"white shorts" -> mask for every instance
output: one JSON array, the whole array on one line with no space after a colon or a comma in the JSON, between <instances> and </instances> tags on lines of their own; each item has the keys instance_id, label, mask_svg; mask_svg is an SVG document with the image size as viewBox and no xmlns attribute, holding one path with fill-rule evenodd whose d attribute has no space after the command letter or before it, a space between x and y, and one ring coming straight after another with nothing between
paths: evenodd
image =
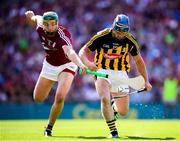
<instances>
[{"instance_id":1,"label":"white shorts","mask_svg":"<svg viewBox=\"0 0 180 141\"><path fill-rule=\"evenodd\" d=\"M78 68L77 65L76 65L72 62L67 63L59 66L54 66L50 64L45 60L47 59L44 59L43 65L40 75L41 76L50 80L54 81L58 81L59 74L64 71L66 72L70 72L70 73L74 74L76 73Z\"/></svg>"},{"instance_id":2,"label":"white shorts","mask_svg":"<svg viewBox=\"0 0 180 141\"><path fill-rule=\"evenodd\" d=\"M110 85L110 92L115 93L123 92L124 93L128 93L129 91L129 86L127 85L121 84L116 80L112 80L108 78L97 77L97 79L103 79L107 80ZM100 69L96 72L98 72L106 74L115 76L119 78L119 79L124 78L128 78L127 72L125 71L118 71L110 70Z\"/></svg>"}]
</instances>

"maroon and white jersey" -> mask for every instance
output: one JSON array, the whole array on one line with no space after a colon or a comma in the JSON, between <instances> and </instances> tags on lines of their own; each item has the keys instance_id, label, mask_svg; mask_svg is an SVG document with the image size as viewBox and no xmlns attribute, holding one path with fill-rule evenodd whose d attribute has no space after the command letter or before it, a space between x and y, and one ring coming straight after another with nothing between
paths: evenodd
<instances>
[{"instance_id":1,"label":"maroon and white jersey","mask_svg":"<svg viewBox=\"0 0 180 141\"><path fill-rule=\"evenodd\" d=\"M63 49L62 47L63 45L67 45L72 46L71 35L67 29L61 26L58 27L58 30L54 37L47 36L47 35L43 29L43 27L39 25L38 25L36 29L39 35L41 42L42 45L46 53L46 61L52 65L57 66L59 66L66 63L70 62L70 61L65 54Z\"/></svg>"}]
</instances>

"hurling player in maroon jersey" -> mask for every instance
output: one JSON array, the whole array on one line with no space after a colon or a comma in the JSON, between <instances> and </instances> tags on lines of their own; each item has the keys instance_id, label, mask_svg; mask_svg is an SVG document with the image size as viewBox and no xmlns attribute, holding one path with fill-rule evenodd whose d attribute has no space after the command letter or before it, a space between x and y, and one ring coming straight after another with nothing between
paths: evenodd
<instances>
[{"instance_id":1,"label":"hurling player in maroon jersey","mask_svg":"<svg viewBox=\"0 0 180 141\"><path fill-rule=\"evenodd\" d=\"M72 46L71 36L67 29L59 25L58 24L58 16L56 12L50 11L44 13L43 16L35 15L33 11L26 11L25 13L27 22L31 25L36 26L36 30L40 38L42 46L44 49L46 54L41 72L35 87L33 97L36 102L43 102L49 94L52 87L55 82L58 82L58 84L53 105L50 112L48 124L44 132L44 136L51 136L52 132L53 125L54 125L56 120L60 114L63 108L65 98L70 89L75 74L79 66L83 70L84 74L87 68L81 61L78 56L73 49Z\"/></svg>"}]
</instances>

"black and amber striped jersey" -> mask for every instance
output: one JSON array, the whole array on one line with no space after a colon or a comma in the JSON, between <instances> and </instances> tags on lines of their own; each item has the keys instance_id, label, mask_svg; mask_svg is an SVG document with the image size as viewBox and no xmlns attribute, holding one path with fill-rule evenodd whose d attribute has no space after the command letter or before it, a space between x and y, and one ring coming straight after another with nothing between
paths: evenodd
<instances>
[{"instance_id":1,"label":"black and amber striped jersey","mask_svg":"<svg viewBox=\"0 0 180 141\"><path fill-rule=\"evenodd\" d=\"M110 28L108 28L104 30L99 32L94 36L93 36L90 40L86 45L90 50L94 52L95 50L94 62L98 64L98 68L116 70L120 70L128 72L130 71L130 58L129 54L132 54L130 55L135 56L139 54L139 47L136 41L132 35L131 33L127 33L121 40L117 39L112 36L112 29Z\"/></svg>"}]
</instances>

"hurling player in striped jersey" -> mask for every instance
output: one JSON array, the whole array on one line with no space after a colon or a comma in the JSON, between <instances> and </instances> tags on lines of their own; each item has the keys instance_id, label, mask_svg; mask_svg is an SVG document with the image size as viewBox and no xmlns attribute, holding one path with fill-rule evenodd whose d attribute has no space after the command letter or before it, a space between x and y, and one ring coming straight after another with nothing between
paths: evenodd
<instances>
[{"instance_id":1,"label":"hurling player in striped jersey","mask_svg":"<svg viewBox=\"0 0 180 141\"><path fill-rule=\"evenodd\" d=\"M120 79L128 78L128 74L131 69L130 61L130 57L132 57L135 63L138 73L144 77L145 83L145 88L149 91L153 88L149 82L148 75L146 70L146 66L140 52L139 46L135 39L130 32L130 28L129 17L123 14L118 14L114 20L112 27L103 30L99 32L90 39L79 51L79 55L81 59L86 66L91 69L97 69L97 72L115 76ZM101 101L101 109L103 117L105 120L110 131L110 138L118 138L119 136L115 123L115 118L118 113L122 116L124 116L128 113L129 109L129 96L126 94L129 93L129 86L121 84L116 80L111 80L113 79L107 78L97 77L95 84L98 95L99 94ZM88 59L92 52L95 52L94 58L94 62ZM113 97L119 96L125 94L125 97L113 100ZM110 101L112 95L112 102ZM111 106L112 103L112 107Z\"/></svg>"}]
</instances>

